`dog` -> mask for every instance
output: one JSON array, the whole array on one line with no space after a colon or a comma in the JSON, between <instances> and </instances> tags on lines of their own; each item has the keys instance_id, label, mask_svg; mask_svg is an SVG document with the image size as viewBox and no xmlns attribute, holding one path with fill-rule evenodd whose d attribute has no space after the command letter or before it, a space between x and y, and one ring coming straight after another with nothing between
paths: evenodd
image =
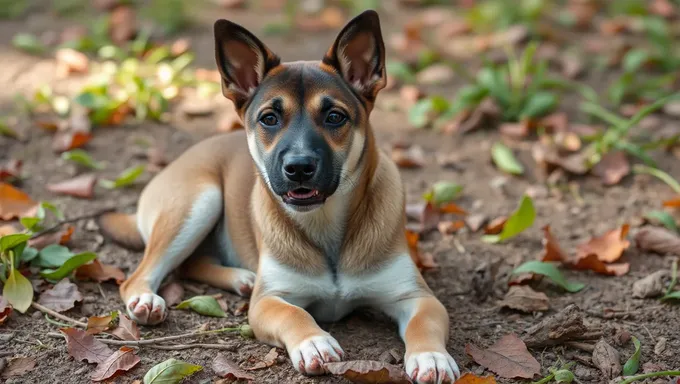
<instances>
[{"instance_id":1,"label":"dog","mask_svg":"<svg viewBox=\"0 0 680 384\"><path fill-rule=\"evenodd\" d=\"M176 268L181 276L250 297L248 320L257 340L286 349L295 369L306 375L324 374L323 363L341 361L345 354L338 341L316 323L337 321L359 307L373 307L395 319L405 346L405 371L416 383L452 383L461 375L456 363L446 349L449 332L449 317L445 308L432 293L410 256L405 234L405 193L397 166L378 148L369 120L378 92L386 86L385 51L378 13L369 9L347 23L321 61L283 62L254 35L238 24L221 19L214 24L215 54L224 96L233 102L243 122L244 130L215 136L195 144L153 178L140 195L136 214L108 213L98 220L104 235L130 248L144 248L144 256L138 267L119 288L130 317L141 324L154 325L163 321L167 313L166 303L157 293L163 279Z\"/></svg>"}]
</instances>

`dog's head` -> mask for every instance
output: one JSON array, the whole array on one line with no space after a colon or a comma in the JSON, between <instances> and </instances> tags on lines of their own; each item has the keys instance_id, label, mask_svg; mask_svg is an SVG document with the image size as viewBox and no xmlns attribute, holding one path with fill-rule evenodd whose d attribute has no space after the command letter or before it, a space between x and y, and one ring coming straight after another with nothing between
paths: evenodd
<instances>
[{"instance_id":1,"label":"dog's head","mask_svg":"<svg viewBox=\"0 0 680 384\"><path fill-rule=\"evenodd\" d=\"M243 121L247 133L249 149L260 174L274 195L278 196L288 207L297 211L308 211L319 207L338 190L353 188L352 177L360 172L370 131L369 115L376 97L386 83L384 47L377 12L366 11L353 19L345 26L321 61L284 63L257 38L243 27L226 20L220 20L215 23L216 62L222 77L223 94L233 101Z\"/></svg>"}]
</instances>

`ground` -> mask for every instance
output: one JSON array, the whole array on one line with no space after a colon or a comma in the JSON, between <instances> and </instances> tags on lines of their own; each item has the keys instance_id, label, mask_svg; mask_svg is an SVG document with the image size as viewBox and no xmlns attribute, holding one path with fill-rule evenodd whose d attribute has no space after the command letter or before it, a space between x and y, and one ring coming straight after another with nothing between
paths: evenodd
<instances>
[{"instance_id":1,"label":"ground","mask_svg":"<svg viewBox=\"0 0 680 384\"><path fill-rule=\"evenodd\" d=\"M420 249L434 254L440 267L423 273L428 284L450 313L450 337L446 346L464 372L485 373L464 350L469 342L485 348L512 331L520 335L529 327L573 303L585 311L588 324L603 325L608 329L625 328L642 342L642 362L652 362L668 369L680 367L680 306L631 297L633 282L659 269L669 269L672 257L643 252L631 245L621 260L632 263L629 274L613 278L588 272L565 271L567 278L587 284L581 292L569 294L544 283L538 287L550 297L550 309L547 313L525 314L498 307L509 271L524 261L534 259L543 250L541 228L548 223L565 250L627 222L633 224L633 235L641 222L639 218L672 194L666 186L647 177L630 176L617 186L605 187L594 177L578 178L583 204L577 204L573 195L539 195L534 200L538 215L533 227L507 243L491 245L480 240L480 234L466 232L444 236L436 232L422 238ZM418 202L429 185L440 180L453 180L465 186L459 206L492 218L511 213L524 192L541 184L541 177L532 169L522 177L505 176L490 163L489 148L500 137L495 130L481 130L462 137L409 127L403 112L388 109L382 101L398 98L398 90L383 91L371 119L381 148L389 152L394 142L404 140L422 147L427 155L424 168L402 171L409 202ZM51 200L73 217L108 207L130 207L152 174L148 172L131 188L110 191L98 189L93 200L57 196L45 190L44 184L72 177L74 170L50 150L51 134L25 126L26 140L20 143L0 136L0 159L21 158L28 176L21 188L35 199ZM193 119L177 118L169 124L145 123L99 129L87 148L92 155L110 165L102 174L111 178L128 167L146 162L132 143L142 137L166 149L169 159L175 158L195 142L215 133L216 116ZM58 332L58 327L46 322L41 313L30 309L26 315L15 314L0 330L0 334L15 333L14 337L0 348L14 355L37 357L38 367L24 376L8 379L7 383L86 383L95 367L69 357L63 339L49 337L47 332ZM70 23L45 12L35 11L24 20L0 22L1 89L0 110L9 110L15 92L29 93L42 83L50 83L57 89L68 90L74 80L56 79L52 59L39 59L13 50L9 40L18 31L44 32ZM323 325L342 345L350 359L379 360L382 353L394 348L400 357L404 350L395 325L382 315L369 311L354 314L337 323ZM230 18L256 31L269 16L246 10L215 10L200 15L206 22L185 32L197 53L197 66L213 68L211 18ZM198 384L214 377L209 367L217 351L197 349L165 351L140 347L141 364L115 381L124 384L140 379L151 366L171 357L207 367L187 381ZM72 243L74 250L96 250L101 260L131 273L143 255L105 241L87 220L78 223ZM334 38L336 31L311 34L296 31L291 37L265 36L263 40L286 60L319 59ZM168 320L158 327L141 327L144 338L190 332L206 324L210 329L245 323L246 317L232 314L220 320L180 310L171 310ZM65 314L76 319L124 309L115 283L78 283L86 300ZM345 380L328 376L305 378L295 371L287 361L252 373L258 383L339 383ZM264 356L271 347L233 335L204 337L205 342L223 342L235 348L223 353L244 367L253 364L250 359ZM545 371L559 359L563 361L589 360L589 353L560 346L531 351ZM473 292L474 271L486 262L494 266L494 291L482 301ZM385 36L399 30L410 11L389 7L381 15ZM607 382L598 369L580 361L574 370L581 383ZM244 302L242 298L194 283L187 283L192 289L185 298L197 292L222 293L232 308ZM675 157L659 154L660 167L675 177L680 177L680 167ZM454 154L459 166L453 170L439 165L437 155ZM515 143L521 162L531 163L529 146ZM456 84L431 88L446 96L455 95ZM659 338L667 338L666 352L657 355L652 351ZM634 350L630 343L618 348L625 359ZM592 86L604 80L592 78ZM506 179L498 188L498 178ZM605 316L615 310L617 316ZM500 378L501 382L519 382Z\"/></svg>"}]
</instances>

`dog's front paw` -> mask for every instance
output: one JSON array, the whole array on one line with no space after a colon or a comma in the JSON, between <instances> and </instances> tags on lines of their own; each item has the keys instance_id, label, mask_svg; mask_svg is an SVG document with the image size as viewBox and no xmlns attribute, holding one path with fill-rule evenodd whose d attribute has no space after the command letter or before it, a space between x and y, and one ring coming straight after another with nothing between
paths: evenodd
<instances>
[{"instance_id":1,"label":"dog's front paw","mask_svg":"<svg viewBox=\"0 0 680 384\"><path fill-rule=\"evenodd\" d=\"M161 297L152 293L143 293L139 295L133 295L127 302L126 307L130 318L140 324L147 325L154 325L160 323L165 319L167 312L165 300Z\"/></svg>"},{"instance_id":2,"label":"dog's front paw","mask_svg":"<svg viewBox=\"0 0 680 384\"><path fill-rule=\"evenodd\" d=\"M238 271L238 275L234 283L234 291L243 297L250 297L255 283L256 274L251 271L244 269Z\"/></svg>"},{"instance_id":3,"label":"dog's front paw","mask_svg":"<svg viewBox=\"0 0 680 384\"><path fill-rule=\"evenodd\" d=\"M410 378L417 384L454 383L460 376L460 371L455 361L448 353L432 352L422 352L418 353L413 353L406 361L405 369Z\"/></svg>"},{"instance_id":4,"label":"dog's front paw","mask_svg":"<svg viewBox=\"0 0 680 384\"><path fill-rule=\"evenodd\" d=\"M340 362L343 358L344 352L336 340L331 335L323 335L307 338L296 347L289 349L289 355L295 369L301 373L307 375L320 375L324 373L323 364L329 362Z\"/></svg>"}]
</instances>

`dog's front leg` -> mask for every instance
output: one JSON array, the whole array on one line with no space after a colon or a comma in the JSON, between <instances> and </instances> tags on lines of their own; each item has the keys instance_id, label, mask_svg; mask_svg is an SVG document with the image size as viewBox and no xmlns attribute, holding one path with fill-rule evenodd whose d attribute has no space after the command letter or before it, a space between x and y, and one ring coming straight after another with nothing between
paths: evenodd
<instances>
[{"instance_id":1,"label":"dog's front leg","mask_svg":"<svg viewBox=\"0 0 680 384\"><path fill-rule=\"evenodd\" d=\"M345 353L336 340L328 333L320 328L312 317L307 311L300 307L289 303L280 297L268 296L252 298L248 315L250 324L257 338L262 341L272 345L285 348L296 370L303 374L310 375L324 374L323 363L341 361ZM256 284L256 295L258 289Z\"/></svg>"},{"instance_id":2,"label":"dog's front leg","mask_svg":"<svg viewBox=\"0 0 680 384\"><path fill-rule=\"evenodd\" d=\"M405 343L406 350L404 359L406 372L417 384L431 383L453 383L461 374L455 361L446 350L446 344L449 334L449 319L446 309L437 299L428 292L423 292L423 296L403 299L384 306L385 312L397 320L400 334Z\"/></svg>"}]
</instances>

